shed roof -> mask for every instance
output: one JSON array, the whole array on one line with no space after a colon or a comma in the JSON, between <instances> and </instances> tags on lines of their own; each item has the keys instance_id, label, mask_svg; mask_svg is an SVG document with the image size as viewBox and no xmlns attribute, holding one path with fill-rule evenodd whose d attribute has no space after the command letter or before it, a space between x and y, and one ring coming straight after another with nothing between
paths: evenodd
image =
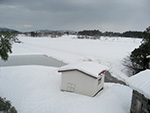
<instances>
[{"instance_id":1,"label":"shed roof","mask_svg":"<svg viewBox=\"0 0 150 113\"><path fill-rule=\"evenodd\" d=\"M150 55L149 55L145 58L150 58Z\"/></svg>"},{"instance_id":2,"label":"shed roof","mask_svg":"<svg viewBox=\"0 0 150 113\"><path fill-rule=\"evenodd\" d=\"M141 72L131 77L127 80L127 84L132 88L135 90L136 90L140 93L144 95L145 97L150 99L150 70L148 69L146 70Z\"/></svg>"},{"instance_id":3,"label":"shed roof","mask_svg":"<svg viewBox=\"0 0 150 113\"><path fill-rule=\"evenodd\" d=\"M92 76L96 78L97 78L102 71L107 70L109 69L107 67L95 62L81 62L79 63L75 63L64 66L59 69L59 72L69 71L74 70L78 70Z\"/></svg>"}]
</instances>

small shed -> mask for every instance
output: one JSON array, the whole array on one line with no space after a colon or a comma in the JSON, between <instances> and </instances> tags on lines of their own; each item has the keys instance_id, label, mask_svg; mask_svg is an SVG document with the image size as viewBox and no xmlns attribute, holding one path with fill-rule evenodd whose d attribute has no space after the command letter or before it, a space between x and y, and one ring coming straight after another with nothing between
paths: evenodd
<instances>
[{"instance_id":1,"label":"small shed","mask_svg":"<svg viewBox=\"0 0 150 113\"><path fill-rule=\"evenodd\" d=\"M148 69L146 70L141 72L131 77L127 80L127 83L132 89L133 87L133 91L131 105L130 112L133 113L150 113L150 70Z\"/></svg>"},{"instance_id":2,"label":"small shed","mask_svg":"<svg viewBox=\"0 0 150 113\"><path fill-rule=\"evenodd\" d=\"M60 72L62 73L61 82L61 90L64 91L77 93L93 97L94 96L101 90L103 89L104 85L104 80L105 72L107 71L107 67L104 66L98 63L92 62L81 62L79 63L71 64L60 68L58 72Z\"/></svg>"}]
</instances>

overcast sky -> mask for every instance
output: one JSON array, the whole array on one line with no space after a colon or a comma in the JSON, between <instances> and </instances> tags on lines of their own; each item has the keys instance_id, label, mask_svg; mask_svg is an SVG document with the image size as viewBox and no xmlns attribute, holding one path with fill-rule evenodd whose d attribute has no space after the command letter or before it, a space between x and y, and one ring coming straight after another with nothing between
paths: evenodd
<instances>
[{"instance_id":1,"label":"overcast sky","mask_svg":"<svg viewBox=\"0 0 150 113\"><path fill-rule=\"evenodd\" d=\"M55 30L87 30L98 29L101 31L107 31L122 32L130 30L142 31L146 29L150 24L150 0L0 0L0 27L5 27L15 29L21 31L27 31L44 29Z\"/></svg>"}]
</instances>

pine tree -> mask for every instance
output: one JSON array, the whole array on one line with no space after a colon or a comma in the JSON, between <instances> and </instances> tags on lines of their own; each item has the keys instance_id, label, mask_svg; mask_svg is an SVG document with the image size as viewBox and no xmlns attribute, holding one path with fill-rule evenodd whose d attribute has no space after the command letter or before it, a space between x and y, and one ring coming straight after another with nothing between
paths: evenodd
<instances>
[{"instance_id":1,"label":"pine tree","mask_svg":"<svg viewBox=\"0 0 150 113\"><path fill-rule=\"evenodd\" d=\"M144 32L143 42L146 43L148 43L149 45L150 41L150 25Z\"/></svg>"},{"instance_id":2,"label":"pine tree","mask_svg":"<svg viewBox=\"0 0 150 113\"><path fill-rule=\"evenodd\" d=\"M126 65L131 69L132 69L134 73L137 73L143 70L147 69L148 65L148 59L146 58L149 54L150 56L150 27L149 27L144 31L143 35L144 35L141 45L140 44L139 48L137 48L132 51L130 56L129 59L131 61L130 65Z\"/></svg>"},{"instance_id":3,"label":"pine tree","mask_svg":"<svg viewBox=\"0 0 150 113\"><path fill-rule=\"evenodd\" d=\"M1 98L0 96L0 113L17 113L17 111L14 106L12 106L10 101L6 100L6 98Z\"/></svg>"},{"instance_id":4,"label":"pine tree","mask_svg":"<svg viewBox=\"0 0 150 113\"><path fill-rule=\"evenodd\" d=\"M8 59L9 55L9 53L12 53L12 49L11 51L12 47L13 41L14 43L17 39L14 34L8 31L0 31L0 56L2 59L2 60L6 61Z\"/></svg>"}]
</instances>

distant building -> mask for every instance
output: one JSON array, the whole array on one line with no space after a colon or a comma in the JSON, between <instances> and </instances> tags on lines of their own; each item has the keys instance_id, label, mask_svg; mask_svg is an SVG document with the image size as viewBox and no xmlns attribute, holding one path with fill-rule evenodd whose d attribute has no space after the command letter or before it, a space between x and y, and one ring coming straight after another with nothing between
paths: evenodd
<instances>
[{"instance_id":1,"label":"distant building","mask_svg":"<svg viewBox=\"0 0 150 113\"><path fill-rule=\"evenodd\" d=\"M104 85L104 78L105 74L107 71L107 67L104 66L97 63L91 62L81 62L83 63L76 64L72 64L65 66L61 68L57 71L62 73L61 82L61 90L64 91L77 93L93 97L94 96L101 90L103 89Z\"/></svg>"},{"instance_id":2,"label":"distant building","mask_svg":"<svg viewBox=\"0 0 150 113\"><path fill-rule=\"evenodd\" d=\"M146 70L141 72L131 77L127 80L127 83L132 89L133 87L133 91L131 105L130 112L133 113L150 113L150 70L148 69Z\"/></svg>"}]
</instances>

